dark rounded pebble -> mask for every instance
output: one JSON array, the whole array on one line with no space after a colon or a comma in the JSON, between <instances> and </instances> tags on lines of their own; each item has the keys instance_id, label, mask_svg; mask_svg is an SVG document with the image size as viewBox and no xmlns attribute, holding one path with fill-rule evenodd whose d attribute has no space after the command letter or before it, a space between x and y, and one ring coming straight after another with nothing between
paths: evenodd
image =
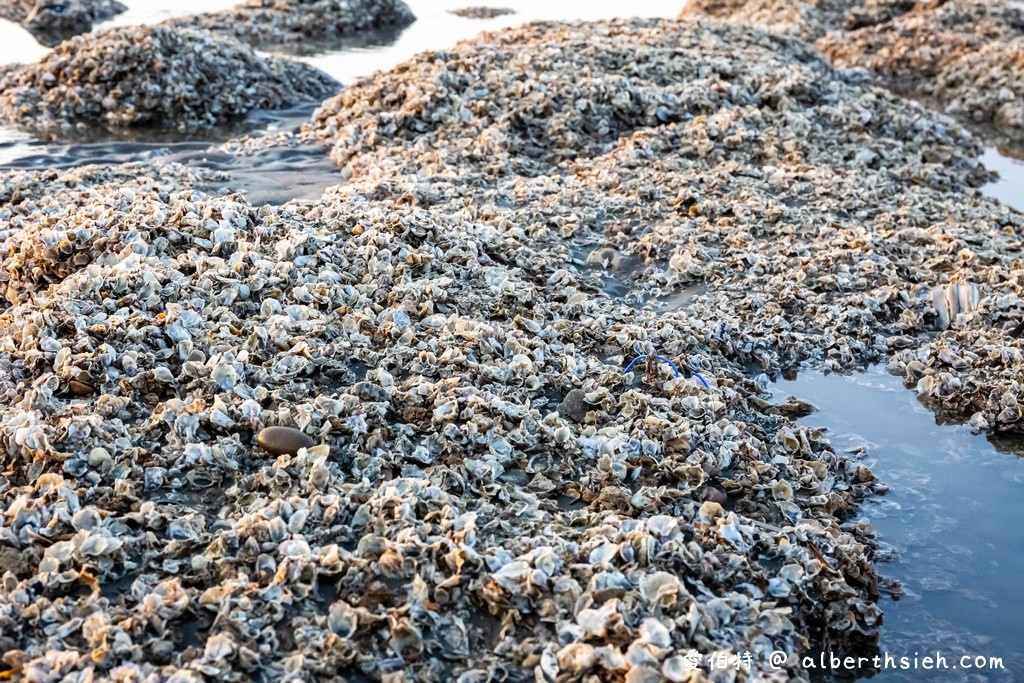
<instances>
[{"instance_id":1,"label":"dark rounded pebble","mask_svg":"<svg viewBox=\"0 0 1024 683\"><path fill-rule=\"evenodd\" d=\"M723 504L727 502L728 498L727 494L719 489L709 486L706 491L705 496L705 500L708 501Z\"/></svg>"},{"instance_id":2,"label":"dark rounded pebble","mask_svg":"<svg viewBox=\"0 0 1024 683\"><path fill-rule=\"evenodd\" d=\"M309 436L295 428L276 426L266 428L259 432L257 438L259 446L269 453L276 455L295 455L300 449L312 447L316 442Z\"/></svg>"},{"instance_id":3,"label":"dark rounded pebble","mask_svg":"<svg viewBox=\"0 0 1024 683\"><path fill-rule=\"evenodd\" d=\"M584 398L586 393L579 389L573 389L567 394L558 408L558 413L564 418L573 420L577 422L582 422L585 418L589 410Z\"/></svg>"},{"instance_id":4,"label":"dark rounded pebble","mask_svg":"<svg viewBox=\"0 0 1024 683\"><path fill-rule=\"evenodd\" d=\"M69 383L69 388L74 395L81 396L88 396L94 394L94 388L87 384L72 379Z\"/></svg>"}]
</instances>

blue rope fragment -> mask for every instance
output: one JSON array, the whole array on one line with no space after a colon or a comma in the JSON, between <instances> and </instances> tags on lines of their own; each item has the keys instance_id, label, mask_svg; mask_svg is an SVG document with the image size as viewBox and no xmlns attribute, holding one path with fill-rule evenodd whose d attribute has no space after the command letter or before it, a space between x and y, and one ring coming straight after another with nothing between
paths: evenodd
<instances>
[{"instance_id":1,"label":"blue rope fragment","mask_svg":"<svg viewBox=\"0 0 1024 683\"><path fill-rule=\"evenodd\" d=\"M681 373L679 371L675 364L669 359L665 357L661 356L654 356L655 359L659 361L664 362L670 365L675 373L675 377L679 377Z\"/></svg>"},{"instance_id":2,"label":"blue rope fragment","mask_svg":"<svg viewBox=\"0 0 1024 683\"><path fill-rule=\"evenodd\" d=\"M673 370L676 378L682 376L676 365L669 359L663 356L655 355L654 359L668 364ZM644 354L638 356L628 364L624 371L624 374L628 373L639 361L646 359L648 355ZM697 378L706 389L710 389L709 383L698 373L691 370L690 372L693 377Z\"/></svg>"},{"instance_id":3,"label":"blue rope fragment","mask_svg":"<svg viewBox=\"0 0 1024 683\"><path fill-rule=\"evenodd\" d=\"M631 362L627 366L624 371L624 375L628 373L636 363L646 358L646 355L639 355Z\"/></svg>"}]
</instances>

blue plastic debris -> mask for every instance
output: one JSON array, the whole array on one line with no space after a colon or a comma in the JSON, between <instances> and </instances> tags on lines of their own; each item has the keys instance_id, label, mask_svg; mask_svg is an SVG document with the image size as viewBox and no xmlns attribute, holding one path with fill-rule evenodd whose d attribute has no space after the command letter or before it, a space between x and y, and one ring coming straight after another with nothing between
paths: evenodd
<instances>
[{"instance_id":1,"label":"blue plastic debris","mask_svg":"<svg viewBox=\"0 0 1024 683\"><path fill-rule=\"evenodd\" d=\"M658 361L666 363L672 368L676 377L682 376L679 369L671 360L663 356L658 355L654 355L653 358ZM649 357L646 353L638 356L628 364L623 373L628 373L636 363ZM706 389L710 389L709 383L698 373L691 370L691 375L699 380Z\"/></svg>"}]
</instances>

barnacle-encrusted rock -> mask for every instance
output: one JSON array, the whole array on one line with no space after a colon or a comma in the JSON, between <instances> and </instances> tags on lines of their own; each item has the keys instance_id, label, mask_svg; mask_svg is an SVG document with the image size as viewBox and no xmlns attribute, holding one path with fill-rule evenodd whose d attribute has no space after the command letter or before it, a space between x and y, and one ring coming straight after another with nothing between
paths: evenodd
<instances>
[{"instance_id":1,"label":"barnacle-encrusted rock","mask_svg":"<svg viewBox=\"0 0 1024 683\"><path fill-rule=\"evenodd\" d=\"M93 24L110 18L124 11L127 7L116 0L3 0L0 4L0 17L22 25L44 45L53 46L70 37L87 32L92 29Z\"/></svg>"},{"instance_id":2,"label":"barnacle-encrusted rock","mask_svg":"<svg viewBox=\"0 0 1024 683\"><path fill-rule=\"evenodd\" d=\"M24 127L43 131L64 130L73 126L99 124L110 127L158 125L186 128L219 123L245 114L257 108L271 109L321 98L338 87L326 74L302 63L257 55L252 49L232 39L202 31L161 27L125 27L69 39L36 64L15 67L4 73L0 82L0 117Z\"/></svg>"},{"instance_id":3,"label":"barnacle-encrusted rock","mask_svg":"<svg viewBox=\"0 0 1024 683\"><path fill-rule=\"evenodd\" d=\"M232 36L255 47L299 52L310 51L310 41L321 41L358 34L368 30L386 28L401 28L413 22L416 18L403 0L247 0L232 9L170 19L164 25L171 27L189 27L209 30Z\"/></svg>"}]
</instances>

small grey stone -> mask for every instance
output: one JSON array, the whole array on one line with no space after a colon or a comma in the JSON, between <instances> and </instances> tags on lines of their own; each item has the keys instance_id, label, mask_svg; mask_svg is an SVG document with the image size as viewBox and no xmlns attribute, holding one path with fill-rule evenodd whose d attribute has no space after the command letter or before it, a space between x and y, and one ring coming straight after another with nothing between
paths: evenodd
<instances>
[{"instance_id":1,"label":"small grey stone","mask_svg":"<svg viewBox=\"0 0 1024 683\"><path fill-rule=\"evenodd\" d=\"M558 408L558 413L564 418L580 422L584 420L589 410L584 398L586 393L579 389L573 389L567 394Z\"/></svg>"}]
</instances>

